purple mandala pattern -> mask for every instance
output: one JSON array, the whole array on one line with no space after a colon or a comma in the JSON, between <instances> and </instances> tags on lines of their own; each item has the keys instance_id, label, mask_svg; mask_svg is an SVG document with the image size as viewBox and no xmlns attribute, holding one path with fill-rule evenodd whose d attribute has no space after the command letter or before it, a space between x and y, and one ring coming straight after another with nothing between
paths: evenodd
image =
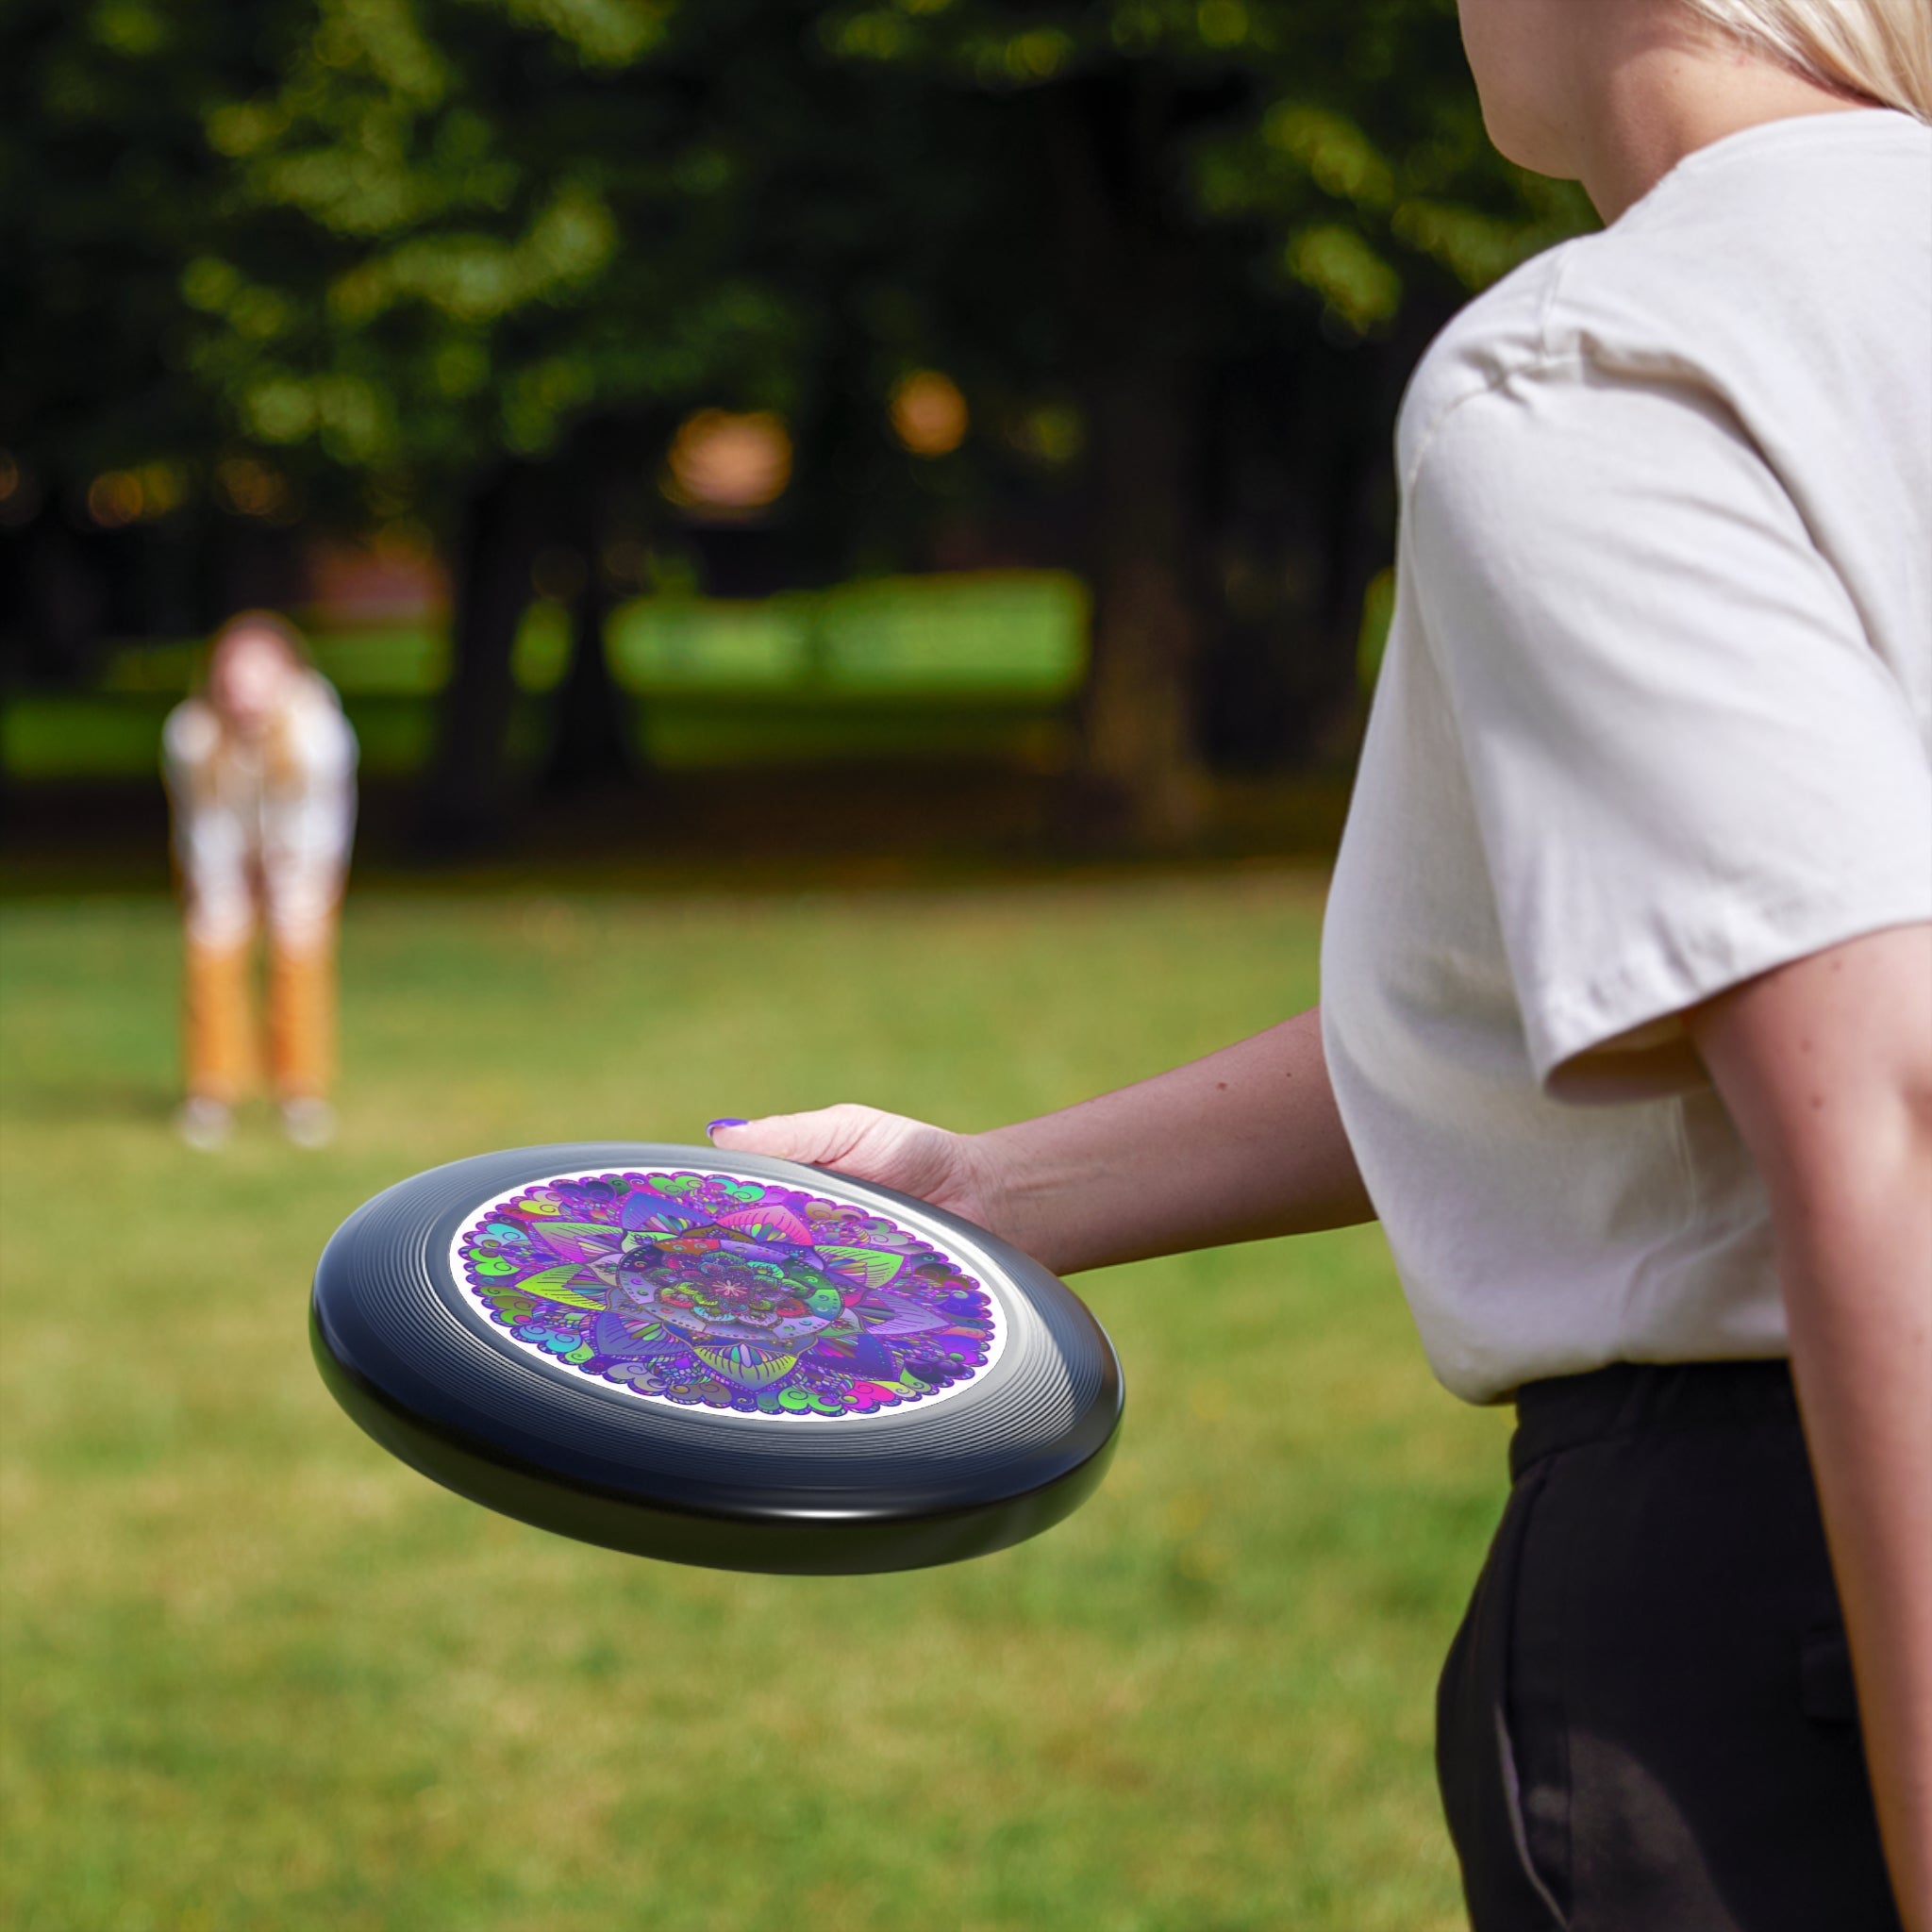
<instances>
[{"instance_id":1,"label":"purple mandala pattern","mask_svg":"<svg viewBox=\"0 0 1932 1932\"><path fill-rule=\"evenodd\" d=\"M1000 1342L999 1316L990 1294L944 1254L890 1219L793 1189L709 1173L608 1173L530 1185L487 1206L457 1240L454 1258L471 1294L520 1343L641 1396L691 1407L795 1420L873 1415L935 1398L971 1380L991 1363Z\"/></svg>"}]
</instances>

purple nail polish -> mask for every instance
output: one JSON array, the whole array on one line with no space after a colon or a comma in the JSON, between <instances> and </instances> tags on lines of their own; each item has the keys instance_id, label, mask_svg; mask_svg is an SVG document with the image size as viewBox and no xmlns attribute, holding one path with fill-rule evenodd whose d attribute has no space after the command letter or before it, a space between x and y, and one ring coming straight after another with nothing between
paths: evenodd
<instances>
[{"instance_id":1,"label":"purple nail polish","mask_svg":"<svg viewBox=\"0 0 1932 1932\"><path fill-rule=\"evenodd\" d=\"M709 1122L706 1130L708 1135L714 1133L719 1128L749 1124L745 1119L726 1117Z\"/></svg>"}]
</instances>

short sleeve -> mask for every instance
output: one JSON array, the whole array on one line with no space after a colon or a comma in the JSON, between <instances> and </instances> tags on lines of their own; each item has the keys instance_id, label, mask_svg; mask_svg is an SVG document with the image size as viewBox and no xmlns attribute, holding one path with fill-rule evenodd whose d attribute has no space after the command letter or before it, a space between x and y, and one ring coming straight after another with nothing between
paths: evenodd
<instances>
[{"instance_id":1,"label":"short sleeve","mask_svg":"<svg viewBox=\"0 0 1932 1932\"><path fill-rule=\"evenodd\" d=\"M1690 1066L1678 1015L1741 980L1868 931L1932 918L1932 780L1922 725L1785 489L1737 422L1709 393L1685 383L1624 379L1574 363L1520 376L1454 407L1421 451L1406 495L1406 538L1423 632L1447 691L1534 1070L1553 1093L1620 1098L1619 1084L1674 1086Z\"/></svg>"},{"instance_id":2,"label":"short sleeve","mask_svg":"<svg viewBox=\"0 0 1932 1932\"><path fill-rule=\"evenodd\" d=\"M358 763L358 747L355 732L343 713L334 690L319 674L311 673L291 720L292 748L306 775L312 784L324 785L344 781L352 775Z\"/></svg>"},{"instance_id":3,"label":"short sleeve","mask_svg":"<svg viewBox=\"0 0 1932 1932\"><path fill-rule=\"evenodd\" d=\"M205 704L197 698L188 698L174 708L167 715L162 731L162 768L170 787L178 790L188 784L214 754L220 733Z\"/></svg>"}]
</instances>

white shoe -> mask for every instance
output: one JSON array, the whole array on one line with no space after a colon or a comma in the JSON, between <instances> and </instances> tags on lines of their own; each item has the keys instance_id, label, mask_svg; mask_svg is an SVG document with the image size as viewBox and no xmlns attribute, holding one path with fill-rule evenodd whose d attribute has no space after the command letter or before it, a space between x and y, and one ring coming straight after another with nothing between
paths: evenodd
<instances>
[{"instance_id":1,"label":"white shoe","mask_svg":"<svg viewBox=\"0 0 1932 1932\"><path fill-rule=\"evenodd\" d=\"M328 1102L317 1096L292 1098L283 1103L280 1109L285 1137L295 1146L311 1150L326 1146L334 1138L337 1125L336 1111Z\"/></svg>"},{"instance_id":2,"label":"white shoe","mask_svg":"<svg viewBox=\"0 0 1932 1932\"><path fill-rule=\"evenodd\" d=\"M202 1152L216 1151L229 1140L233 1123L232 1109L225 1104L210 1097L195 1095L187 1099L176 1111L174 1122L177 1135L190 1147Z\"/></svg>"}]
</instances>

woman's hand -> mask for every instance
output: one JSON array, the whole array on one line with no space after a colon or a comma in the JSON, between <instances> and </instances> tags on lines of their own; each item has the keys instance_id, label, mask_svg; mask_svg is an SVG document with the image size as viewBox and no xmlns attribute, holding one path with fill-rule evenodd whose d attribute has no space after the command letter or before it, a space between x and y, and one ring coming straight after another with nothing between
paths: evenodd
<instances>
[{"instance_id":1,"label":"woman's hand","mask_svg":"<svg viewBox=\"0 0 1932 1932\"><path fill-rule=\"evenodd\" d=\"M808 1112L775 1115L750 1122L712 1124L712 1143L729 1152L754 1153L827 1168L908 1194L974 1222L1008 1240L999 1188L981 1141L931 1124L857 1104L843 1104Z\"/></svg>"},{"instance_id":2,"label":"woman's hand","mask_svg":"<svg viewBox=\"0 0 1932 1932\"><path fill-rule=\"evenodd\" d=\"M1323 1058L1318 1010L1312 1010L1184 1067L1053 1114L970 1137L858 1105L713 1126L713 1142L726 1151L762 1154L831 1168L914 1195L980 1224L1060 1274L1188 1249L1349 1224L1374 1217L1336 1108Z\"/></svg>"}]
</instances>

